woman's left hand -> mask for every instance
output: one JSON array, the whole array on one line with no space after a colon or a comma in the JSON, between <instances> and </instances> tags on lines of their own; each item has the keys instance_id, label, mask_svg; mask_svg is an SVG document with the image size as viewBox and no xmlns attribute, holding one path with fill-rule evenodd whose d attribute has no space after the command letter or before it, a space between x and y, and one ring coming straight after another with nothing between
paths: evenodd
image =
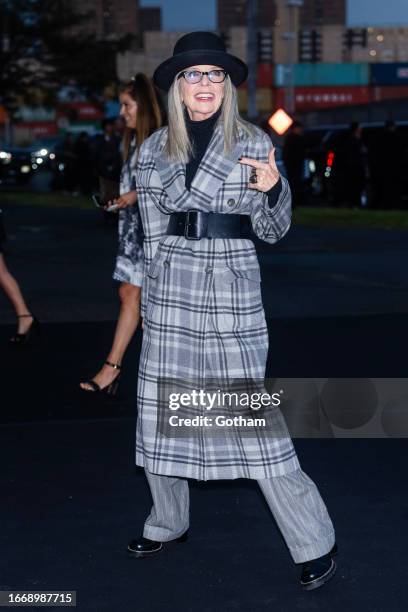
<instances>
[{"instance_id":1,"label":"woman's left hand","mask_svg":"<svg viewBox=\"0 0 408 612\"><path fill-rule=\"evenodd\" d=\"M129 206L133 206L136 203L137 199L137 192L135 191L131 191L127 193L120 196L119 198L115 199L113 203L116 204L118 209L121 209Z\"/></svg>"},{"instance_id":2,"label":"woman's left hand","mask_svg":"<svg viewBox=\"0 0 408 612\"><path fill-rule=\"evenodd\" d=\"M268 162L266 163L252 159L243 157L239 159L239 162L252 167L252 172L249 181L248 188L258 190L262 192L267 192L278 182L280 175L275 159L275 148L272 148L268 156Z\"/></svg>"}]
</instances>

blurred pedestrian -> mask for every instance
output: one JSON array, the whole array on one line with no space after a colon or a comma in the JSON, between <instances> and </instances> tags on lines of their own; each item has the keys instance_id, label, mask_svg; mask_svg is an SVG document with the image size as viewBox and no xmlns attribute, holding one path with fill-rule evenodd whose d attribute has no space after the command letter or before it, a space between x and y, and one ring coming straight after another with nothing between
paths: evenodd
<instances>
[{"instance_id":1,"label":"blurred pedestrian","mask_svg":"<svg viewBox=\"0 0 408 612\"><path fill-rule=\"evenodd\" d=\"M344 147L344 179L346 204L352 207L358 208L362 206L363 202L362 197L367 188L368 172L368 152L362 138L362 129L358 122L352 122L349 130L346 136Z\"/></svg>"},{"instance_id":2,"label":"blurred pedestrian","mask_svg":"<svg viewBox=\"0 0 408 612\"><path fill-rule=\"evenodd\" d=\"M385 209L400 208L402 204L402 190L405 172L404 163L405 159L405 148L403 140L398 131L394 122L390 120L386 122L378 138L372 140L369 150L370 168L371 166L372 204L372 208Z\"/></svg>"},{"instance_id":3,"label":"blurred pedestrian","mask_svg":"<svg viewBox=\"0 0 408 612\"><path fill-rule=\"evenodd\" d=\"M282 155L286 170L288 179L292 194L292 207L294 208L302 204L304 197L304 172L306 153L306 148L304 134L304 127L302 123L296 120L291 126L288 134L285 139L282 152Z\"/></svg>"},{"instance_id":4,"label":"blurred pedestrian","mask_svg":"<svg viewBox=\"0 0 408 612\"><path fill-rule=\"evenodd\" d=\"M88 195L92 193L93 184L92 161L92 157L89 134L85 131L81 131L74 145L75 162L76 166L76 172L75 172L77 184L79 191L84 195Z\"/></svg>"},{"instance_id":5,"label":"blurred pedestrian","mask_svg":"<svg viewBox=\"0 0 408 612\"><path fill-rule=\"evenodd\" d=\"M122 116L118 116L114 121L114 132L119 141L119 142L123 144L123 139L126 126L125 122Z\"/></svg>"},{"instance_id":6,"label":"blurred pedestrian","mask_svg":"<svg viewBox=\"0 0 408 612\"><path fill-rule=\"evenodd\" d=\"M94 167L96 175L108 180L119 183L121 171L122 161L120 150L121 141L116 131L115 119L105 119L102 123L103 134L99 134L92 140L92 148Z\"/></svg>"},{"instance_id":7,"label":"blurred pedestrian","mask_svg":"<svg viewBox=\"0 0 408 612\"><path fill-rule=\"evenodd\" d=\"M0 209L0 286L3 290L10 301L15 311L18 322L17 332L10 339L10 343L15 346L19 346L26 345L33 338L35 333L39 331L40 326L39 322L32 313L26 303L19 285L16 279L10 272L7 267L3 253L3 245L6 239L6 234L4 226L3 213Z\"/></svg>"},{"instance_id":8,"label":"blurred pedestrian","mask_svg":"<svg viewBox=\"0 0 408 612\"><path fill-rule=\"evenodd\" d=\"M119 208L119 246L113 278L121 283L119 289L121 307L111 350L101 370L90 380L80 384L81 388L87 391L100 391L105 390L109 393L114 393L117 387L123 356L138 325L140 316L140 289L142 284L144 271L143 230L137 203L137 193L135 187L135 170L140 146L161 124L161 115L155 90L150 80L143 73L138 73L132 80L120 89L120 113L126 124L123 141L124 160L120 180L120 197L115 201Z\"/></svg>"},{"instance_id":9,"label":"blurred pedestrian","mask_svg":"<svg viewBox=\"0 0 408 612\"><path fill-rule=\"evenodd\" d=\"M63 190L70 194L76 193L77 186L78 182L77 177L77 167L75 149L75 143L72 133L67 132L63 140L61 148L61 160L63 164Z\"/></svg>"}]
</instances>

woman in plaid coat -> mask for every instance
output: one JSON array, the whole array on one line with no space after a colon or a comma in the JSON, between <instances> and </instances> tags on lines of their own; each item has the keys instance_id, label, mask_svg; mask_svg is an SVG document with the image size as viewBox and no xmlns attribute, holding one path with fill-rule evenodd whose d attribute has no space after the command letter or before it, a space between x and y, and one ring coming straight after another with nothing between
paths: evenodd
<instances>
[{"instance_id":1,"label":"woman in plaid coat","mask_svg":"<svg viewBox=\"0 0 408 612\"><path fill-rule=\"evenodd\" d=\"M260 239L274 244L289 230L291 215L291 198L287 180L278 173L270 140L264 132L242 120L238 114L235 87L247 77L247 67L239 59L226 53L221 39L214 34L196 32L179 39L172 56L157 69L153 79L160 88L168 90L169 126L154 133L141 147L136 174L139 207L144 230L145 276L142 292L142 315L145 321L138 384L138 413L136 439L136 463L145 469L153 499L152 511L145 524L143 537L131 542L127 548L132 555L145 556L161 550L164 542L185 540L189 523L188 477L200 480L250 478L257 480L284 536L294 561L303 564L302 583L303 588L316 588L333 575L336 566L330 555L335 543L332 523L315 485L302 470L280 413L270 410L272 429L217 426L207 409L193 404L187 416L196 417L197 426L178 427L180 417L168 407L168 391L189 392L210 380L220 387L229 387L231 381L259 381L264 379L268 347L268 336L261 296L259 266L254 245L250 239L249 224ZM316 573L316 563L321 564L322 571Z\"/></svg>"}]
</instances>

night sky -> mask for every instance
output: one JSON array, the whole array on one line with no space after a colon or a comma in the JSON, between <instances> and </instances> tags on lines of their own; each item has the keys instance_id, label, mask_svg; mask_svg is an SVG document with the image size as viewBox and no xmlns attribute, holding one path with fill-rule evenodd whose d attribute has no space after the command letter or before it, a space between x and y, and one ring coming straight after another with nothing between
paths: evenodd
<instances>
[{"instance_id":1,"label":"night sky","mask_svg":"<svg viewBox=\"0 0 408 612\"><path fill-rule=\"evenodd\" d=\"M140 0L140 6L162 6L163 29L167 30L177 30L181 31L203 29L216 29L216 0ZM408 25L408 0L348 0L348 22L350 26L365 26Z\"/></svg>"}]
</instances>

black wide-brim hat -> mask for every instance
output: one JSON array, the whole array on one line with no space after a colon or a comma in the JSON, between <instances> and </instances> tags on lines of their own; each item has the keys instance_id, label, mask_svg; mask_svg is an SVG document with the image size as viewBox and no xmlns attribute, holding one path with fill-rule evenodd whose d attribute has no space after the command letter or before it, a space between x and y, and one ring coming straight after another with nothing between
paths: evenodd
<instances>
[{"instance_id":1,"label":"black wide-brim hat","mask_svg":"<svg viewBox=\"0 0 408 612\"><path fill-rule=\"evenodd\" d=\"M244 82L248 75L248 69L245 63L238 58L226 52L225 44L221 38L215 34L210 32L192 32L179 39L174 47L173 56L158 66L154 73L153 78L154 83L161 89L168 91L178 73L183 70L195 65L211 65L218 66L226 71L230 77L233 84L237 86Z\"/></svg>"}]
</instances>

